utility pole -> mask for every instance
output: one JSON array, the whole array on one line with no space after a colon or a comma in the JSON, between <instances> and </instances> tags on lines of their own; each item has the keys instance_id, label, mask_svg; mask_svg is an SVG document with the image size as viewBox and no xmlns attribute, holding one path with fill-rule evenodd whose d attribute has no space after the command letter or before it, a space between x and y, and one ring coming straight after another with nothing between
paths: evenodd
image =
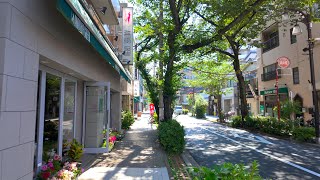
<instances>
[{"instance_id":1,"label":"utility pole","mask_svg":"<svg viewBox=\"0 0 320 180\"><path fill-rule=\"evenodd\" d=\"M159 57L160 55L159 64L159 80L163 81L163 34L160 29L159 36ZM164 109L163 98L162 83L159 88L159 122L163 121L164 117ZM162 26L163 20L163 0L160 0L159 9L160 10L159 21L161 24Z\"/></svg>"}]
</instances>

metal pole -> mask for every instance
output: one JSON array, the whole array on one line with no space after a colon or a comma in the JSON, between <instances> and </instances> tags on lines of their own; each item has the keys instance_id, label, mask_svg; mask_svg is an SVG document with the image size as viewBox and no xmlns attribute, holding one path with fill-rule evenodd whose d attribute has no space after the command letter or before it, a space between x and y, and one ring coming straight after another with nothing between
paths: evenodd
<instances>
[{"instance_id":1,"label":"metal pole","mask_svg":"<svg viewBox=\"0 0 320 180\"><path fill-rule=\"evenodd\" d=\"M318 98L316 89L315 78L314 66L313 51L314 43L312 40L312 35L311 28L312 24L311 22L310 15L308 14L304 17L306 18L306 22L305 23L307 27L308 35L308 42L310 66L310 71L312 88L312 92L314 111L315 127L316 137L316 141L319 145L320 142L319 135L319 115L318 102Z\"/></svg>"},{"instance_id":2,"label":"metal pole","mask_svg":"<svg viewBox=\"0 0 320 180\"><path fill-rule=\"evenodd\" d=\"M278 121L280 121L280 100L279 95L278 80L278 70L276 67L276 89L277 103L277 111Z\"/></svg>"}]
</instances>

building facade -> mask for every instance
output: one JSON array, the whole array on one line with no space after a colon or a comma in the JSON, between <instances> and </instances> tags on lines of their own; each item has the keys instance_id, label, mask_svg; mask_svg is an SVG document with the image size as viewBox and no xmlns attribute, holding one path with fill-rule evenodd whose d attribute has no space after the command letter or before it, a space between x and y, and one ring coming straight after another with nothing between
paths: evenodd
<instances>
[{"instance_id":1,"label":"building facade","mask_svg":"<svg viewBox=\"0 0 320 180\"><path fill-rule=\"evenodd\" d=\"M63 156L64 143L76 139L84 145L85 153L95 153L108 152L108 147L103 147L105 136L110 128L121 129L121 100L122 96L121 79L130 82L130 76L121 63L114 43L115 37L108 27L119 26L118 16L120 9L120 3L116 1L88 1L62 0L48 1L36 0L24 1L2 0L0 4L0 136L0 180L19 179L32 180L48 153L54 151Z\"/></svg>"},{"instance_id":2,"label":"building facade","mask_svg":"<svg viewBox=\"0 0 320 180\"><path fill-rule=\"evenodd\" d=\"M281 102L288 100L301 102L301 114L296 114L296 117L301 116L308 121L311 117L313 105L311 84L309 83L311 79L309 59L307 46L307 30L305 24L297 22L303 31L301 35L296 36L292 34L293 26L280 26L277 24L270 23L267 27L261 34L261 40L264 47L258 50L259 61L258 62L258 79L260 95L260 113L262 114L276 117L277 113L274 109L277 105L277 88L280 101ZM315 42L314 53L314 63L316 87L319 96L320 80L319 74L320 72L320 47L318 42ZM312 33L313 37L319 37L320 23L313 23L312 28ZM289 67L282 69L279 66L277 62L280 58L289 62ZM278 84L276 81L278 78Z\"/></svg>"}]
</instances>

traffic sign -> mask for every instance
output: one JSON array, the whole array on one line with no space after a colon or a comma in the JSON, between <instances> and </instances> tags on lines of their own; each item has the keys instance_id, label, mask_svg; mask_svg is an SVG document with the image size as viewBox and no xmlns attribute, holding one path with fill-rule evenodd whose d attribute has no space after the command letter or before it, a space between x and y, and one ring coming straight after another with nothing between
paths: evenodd
<instances>
[{"instance_id":1,"label":"traffic sign","mask_svg":"<svg viewBox=\"0 0 320 180\"><path fill-rule=\"evenodd\" d=\"M277 62L279 67L282 68L288 68L290 64L290 61L287 57L283 56L279 58L278 57Z\"/></svg>"}]
</instances>

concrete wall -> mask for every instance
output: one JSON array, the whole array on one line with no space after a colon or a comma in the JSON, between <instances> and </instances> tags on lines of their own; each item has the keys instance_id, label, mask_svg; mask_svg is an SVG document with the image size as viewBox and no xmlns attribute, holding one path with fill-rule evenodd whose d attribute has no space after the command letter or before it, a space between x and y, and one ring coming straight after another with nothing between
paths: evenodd
<instances>
[{"instance_id":1,"label":"concrete wall","mask_svg":"<svg viewBox=\"0 0 320 180\"><path fill-rule=\"evenodd\" d=\"M302 49L307 47L307 33L306 26L300 22L299 24L303 31L303 34L297 36L297 42L291 45L290 38L290 27L279 27L279 46L267 52L263 53L260 48L258 51L258 56L260 56L259 67L257 75L259 80L259 91L266 89L274 89L275 80L265 81L266 82L261 81L261 75L263 72L263 67L275 63L278 58L282 56L287 56L290 60L290 68L299 67L299 74L300 84L293 84L293 75L283 75L279 80L279 87L287 86L289 90L295 94L299 94L303 99L303 107L312 107L312 94L311 87L308 80L311 80L310 75L310 68L308 52L303 52ZM314 50L315 71L317 88L319 91L320 87L320 47L318 42L316 42ZM320 37L320 23L315 23L312 29L313 37ZM307 113L305 113L305 118L307 119L312 117Z\"/></svg>"},{"instance_id":2,"label":"concrete wall","mask_svg":"<svg viewBox=\"0 0 320 180\"><path fill-rule=\"evenodd\" d=\"M55 8L55 1L31 0L0 0L0 180L21 179L32 179L33 173L34 140L36 117L37 85L37 81L40 55L49 63L45 65L67 74L73 73L75 77L79 78L78 87L76 130L76 136L79 140L81 136L82 121L83 81L110 81L112 90L120 93L120 76L89 44L75 28L74 29ZM116 111L114 116L120 116L120 112Z\"/></svg>"}]
</instances>

